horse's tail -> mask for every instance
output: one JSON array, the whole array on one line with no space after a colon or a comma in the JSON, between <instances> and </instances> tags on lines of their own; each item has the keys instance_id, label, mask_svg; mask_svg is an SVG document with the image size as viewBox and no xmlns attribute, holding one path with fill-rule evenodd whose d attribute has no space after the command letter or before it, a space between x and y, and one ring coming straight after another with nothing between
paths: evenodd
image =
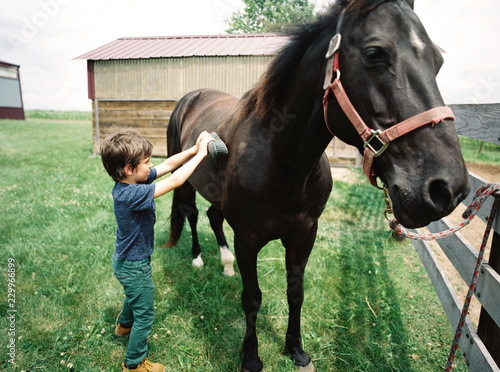
<instances>
[{"instance_id":1,"label":"horse's tail","mask_svg":"<svg viewBox=\"0 0 500 372\"><path fill-rule=\"evenodd\" d=\"M174 189L170 220L170 235L169 240L165 246L170 247L174 246L178 241L181 235L183 229L185 218L185 214L181 213L180 207L182 202L180 191L179 189ZM167 130L167 150L168 158L182 151L180 140L181 131L178 113L181 106L179 102L172 113Z\"/></svg>"},{"instance_id":2,"label":"horse's tail","mask_svg":"<svg viewBox=\"0 0 500 372\"><path fill-rule=\"evenodd\" d=\"M180 191L176 189L174 191L170 220L170 234L169 239L165 247L171 247L177 244L182 232L184 224L185 219L185 215L182 214L180 209L181 203Z\"/></svg>"}]
</instances>

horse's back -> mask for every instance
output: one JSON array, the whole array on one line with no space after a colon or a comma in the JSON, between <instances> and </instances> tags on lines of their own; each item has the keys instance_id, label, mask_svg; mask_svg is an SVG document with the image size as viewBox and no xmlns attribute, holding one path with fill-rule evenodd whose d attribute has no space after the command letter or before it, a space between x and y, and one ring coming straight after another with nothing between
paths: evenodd
<instances>
[{"instance_id":1,"label":"horse's back","mask_svg":"<svg viewBox=\"0 0 500 372\"><path fill-rule=\"evenodd\" d=\"M202 131L213 132L217 132L218 127L223 124L234 110L240 99L227 93L212 89L198 89L188 93L180 99L173 112L169 126L169 131L176 132L180 140L182 151L195 144L198 137ZM170 125L176 126L170 130Z\"/></svg>"}]
</instances>

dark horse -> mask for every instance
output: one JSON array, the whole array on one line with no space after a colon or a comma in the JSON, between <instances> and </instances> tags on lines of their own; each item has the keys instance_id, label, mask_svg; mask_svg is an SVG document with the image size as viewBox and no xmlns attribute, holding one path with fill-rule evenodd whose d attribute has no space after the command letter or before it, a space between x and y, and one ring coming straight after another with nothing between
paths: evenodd
<instances>
[{"instance_id":1,"label":"dark horse","mask_svg":"<svg viewBox=\"0 0 500 372\"><path fill-rule=\"evenodd\" d=\"M194 259L201 253L196 234L197 210L195 204L196 190L211 203L208 215L223 255L230 255L221 227L225 218L234 231L234 248L243 284L241 300L246 319L242 366L247 371L259 371L264 367L258 355L256 320L262 297L257 274L257 256L262 247L272 240L280 238L286 250L287 290L289 313L286 347L299 369L314 370L310 358L302 348L300 325L304 271L316 237L318 220L324 209L332 187L332 178L324 150L332 139L332 132L342 140L357 147L361 153L371 139L359 134L332 93L326 100L326 116L322 102L326 86L340 75L331 74L331 58L325 58L333 36L340 32L343 39L336 54L345 91L355 109L369 128L368 132L375 140L367 147L375 147L370 177L376 174L388 188L396 217L406 227L423 226L450 213L469 192L470 186L455 130L449 115L434 117L387 145L387 136L377 136L376 130L384 131L409 118L436 108L443 109L443 103L435 78L443 62L440 52L433 44L413 10L413 2L402 0L344 0L337 2L313 23L303 26L291 36L291 40L273 60L260 82L241 99L215 90L197 90L189 93L180 100L172 115L168 129L168 150L169 156L193 145L201 130L215 131L228 147L229 154L214 161L209 158L204 160L186 184L175 191L172 209L170 246L178 241L186 216L192 227Z\"/></svg>"}]
</instances>

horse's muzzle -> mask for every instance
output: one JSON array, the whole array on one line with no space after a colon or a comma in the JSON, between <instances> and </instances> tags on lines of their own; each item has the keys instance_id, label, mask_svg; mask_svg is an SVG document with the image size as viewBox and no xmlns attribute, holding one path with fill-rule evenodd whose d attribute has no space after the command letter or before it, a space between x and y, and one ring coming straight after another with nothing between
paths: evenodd
<instances>
[{"instance_id":1,"label":"horse's muzzle","mask_svg":"<svg viewBox=\"0 0 500 372\"><path fill-rule=\"evenodd\" d=\"M434 177L436 178L430 178L424 182L420 189L416 183L405 184L405 186L394 184L389 190L393 204L394 213L397 220L404 226L408 228L416 228L425 226L434 221L446 216L452 212L457 206L469 193L471 188L470 182L466 176L462 181L456 178Z\"/></svg>"}]
</instances>

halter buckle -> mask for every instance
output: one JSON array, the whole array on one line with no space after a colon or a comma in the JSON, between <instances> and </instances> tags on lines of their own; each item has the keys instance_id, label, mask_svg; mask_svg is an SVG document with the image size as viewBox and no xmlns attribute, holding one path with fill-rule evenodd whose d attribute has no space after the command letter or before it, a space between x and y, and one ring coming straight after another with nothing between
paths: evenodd
<instances>
[{"instance_id":1,"label":"halter buckle","mask_svg":"<svg viewBox=\"0 0 500 372\"><path fill-rule=\"evenodd\" d=\"M364 148L368 147L374 154L374 158L379 156L386 150L390 143L386 143L379 137L382 132L381 130L376 130L371 129L372 136L368 139L369 140L364 141ZM378 150L374 148L372 142L376 138L381 146Z\"/></svg>"},{"instance_id":2,"label":"halter buckle","mask_svg":"<svg viewBox=\"0 0 500 372\"><path fill-rule=\"evenodd\" d=\"M331 58L340 47L341 41L341 35L342 34L338 33L331 39L327 53L325 57L327 59Z\"/></svg>"}]
</instances>

